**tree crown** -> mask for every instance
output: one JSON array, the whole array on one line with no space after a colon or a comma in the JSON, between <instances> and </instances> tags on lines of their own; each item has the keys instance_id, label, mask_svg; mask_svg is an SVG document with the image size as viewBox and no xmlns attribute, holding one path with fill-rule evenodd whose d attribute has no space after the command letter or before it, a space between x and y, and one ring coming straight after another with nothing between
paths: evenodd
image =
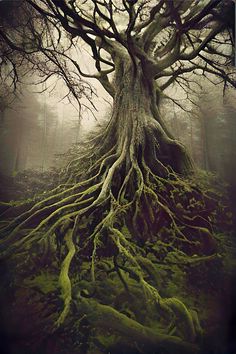
<instances>
[{"instance_id":1,"label":"tree crown","mask_svg":"<svg viewBox=\"0 0 236 354\"><path fill-rule=\"evenodd\" d=\"M25 72L36 69L40 74L40 83L48 80L51 76L56 75L64 80L68 88L68 96L72 94L81 105L81 97L85 97L91 101L93 90L86 78L97 78L110 95L114 96L115 90L110 79L110 74L117 69L117 57L128 58L132 61L134 68L141 66L150 79L156 81L161 92L176 82L184 91L189 91L191 81L186 74L193 73L218 78L226 84L236 87L234 72L229 64L232 59L232 48L234 44L233 17L233 1L211 0L191 0L187 1L179 0L160 0L156 1L148 0L86 0L82 2L74 0L25 0L13 5L14 13L21 16L7 16L0 30L1 50L3 54L1 68L3 73L7 61L10 68L7 74L12 80L11 84L15 88L19 78L19 68ZM94 60L94 72L85 72L79 51L87 50ZM22 69L25 62L28 64Z\"/></svg>"}]
</instances>

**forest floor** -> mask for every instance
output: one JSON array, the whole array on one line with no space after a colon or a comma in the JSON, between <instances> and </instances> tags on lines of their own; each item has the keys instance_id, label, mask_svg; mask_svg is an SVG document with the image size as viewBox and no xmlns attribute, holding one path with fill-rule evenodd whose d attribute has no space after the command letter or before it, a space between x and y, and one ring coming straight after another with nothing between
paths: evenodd
<instances>
[{"instance_id":1,"label":"forest floor","mask_svg":"<svg viewBox=\"0 0 236 354\"><path fill-rule=\"evenodd\" d=\"M49 258L41 257L41 250L33 246L30 250L0 262L1 285L0 298L0 354L100 354L105 353L118 354L157 354L152 348L148 353L138 345L130 345L129 340L120 342L119 337L103 330L99 331L91 328L85 316L81 316L75 302L63 326L53 332L52 328L60 313L62 302L60 298L58 286L59 266L57 254L50 254ZM231 223L216 235L219 250L216 257L205 257L205 259L192 255L193 262L187 262L179 260L170 252L167 258L160 260L151 259L154 266L152 272L156 277L162 296L168 298L176 297L185 303L187 307L198 313L202 333L200 354L236 354L236 340L233 335L236 330L235 316L236 278L234 272L236 264L235 249L235 242L232 235L232 227ZM159 331L169 323L158 317L152 307L147 304L145 294L136 287L134 278L125 278L130 290L127 294L120 279L115 278L112 269L106 272L110 274L106 281L103 280L103 273L111 265L108 257L106 262L100 263L98 267L98 288L95 298L103 305L111 306L132 320L134 318L144 325L155 330ZM34 171L26 171L13 178L2 178L1 188L2 214L6 203L16 200L24 200L38 194L43 193L57 185L57 171L41 173ZM75 286L73 297L77 296L76 291L82 293L86 301L90 301L94 289L87 287L81 288L82 284L77 279L73 279ZM227 202L227 189L219 184L220 193L224 196L224 202ZM171 352L161 349L158 354L176 354L178 352ZM80 271L85 274L88 270L85 262ZM145 247L148 255L148 247L154 247L146 243Z\"/></svg>"}]
</instances>

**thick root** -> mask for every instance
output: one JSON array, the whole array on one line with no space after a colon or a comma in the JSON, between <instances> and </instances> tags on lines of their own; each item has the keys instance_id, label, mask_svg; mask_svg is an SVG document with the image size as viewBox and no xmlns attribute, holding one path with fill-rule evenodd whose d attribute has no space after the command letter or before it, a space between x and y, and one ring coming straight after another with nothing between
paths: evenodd
<instances>
[{"instance_id":1,"label":"thick root","mask_svg":"<svg viewBox=\"0 0 236 354\"><path fill-rule=\"evenodd\" d=\"M164 347L170 350L174 348L180 352L196 353L196 347L185 342L194 342L197 338L196 322L190 311L179 299L173 298L164 299L160 294L158 276L152 260L147 258L147 252L158 262L163 262L172 251L181 263L210 261L216 257L212 231L206 228L206 217L203 212L211 200L197 192L195 188L183 180L169 167L163 165L163 161L157 157L159 146L154 146L152 159L146 157L147 148L136 144L135 132L130 137L125 133L121 138L118 144L103 156L99 156L95 162L87 169L86 177L75 181L73 186L64 186L62 191L55 189L55 195L51 194L38 202L28 210L4 227L3 231L6 236L0 242L0 246L4 255L12 254L19 248L29 247L40 238L44 240L52 240L63 223L69 222L69 228L62 229L57 237L57 246L66 245L66 254L61 266L59 281L64 307L56 323L56 328L63 325L70 311L73 290L71 279L76 276L85 260L90 263L90 273L80 280L90 281L96 289L97 279L97 271L96 267L100 260L107 257L114 258L114 269L127 292L129 287L124 274L133 279L146 296L146 301L157 305L155 310L168 318L170 329L176 336L159 334L146 326L128 318L111 307L99 304L96 300L86 300L81 297L77 305L82 313L97 326L110 330L125 338L132 337L141 347L154 348ZM75 159L67 168L69 183L72 183L71 176L77 169L81 160ZM28 233L20 233L33 223L35 227ZM73 257L78 264L76 273L72 266ZM194 213L202 214L196 220ZM194 254L198 258L191 259ZM148 243L149 251L145 250ZM88 160L92 155L88 153ZM161 172L157 173L158 168Z\"/></svg>"},{"instance_id":2,"label":"thick root","mask_svg":"<svg viewBox=\"0 0 236 354\"><path fill-rule=\"evenodd\" d=\"M58 319L56 323L56 327L58 327L62 324L64 323L65 319L69 312L72 298L71 283L70 276L69 278L69 273L70 265L75 253L75 246L72 239L73 231L72 229L69 229L65 235L65 239L66 245L68 249L68 253L62 264L59 279L59 283L61 290L61 295L64 303L64 307L63 311Z\"/></svg>"},{"instance_id":3,"label":"thick root","mask_svg":"<svg viewBox=\"0 0 236 354\"><path fill-rule=\"evenodd\" d=\"M177 337L159 333L155 330L143 325L121 313L109 306L100 304L93 300L84 299L76 305L79 313L85 313L89 322L98 329L101 328L105 331L118 335L125 341L126 339L130 343L135 343L141 350L141 352L147 352L164 348L170 353L197 353L198 349L196 345L187 342Z\"/></svg>"}]
</instances>

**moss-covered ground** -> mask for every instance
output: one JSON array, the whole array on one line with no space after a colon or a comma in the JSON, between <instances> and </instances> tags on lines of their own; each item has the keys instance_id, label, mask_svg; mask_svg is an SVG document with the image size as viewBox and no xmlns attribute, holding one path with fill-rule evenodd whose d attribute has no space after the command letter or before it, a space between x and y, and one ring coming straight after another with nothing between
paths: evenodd
<instances>
[{"instance_id":1,"label":"moss-covered ground","mask_svg":"<svg viewBox=\"0 0 236 354\"><path fill-rule=\"evenodd\" d=\"M62 241L58 235L45 244L42 229L35 242L25 244L16 252L1 259L1 353L21 354L74 353L78 354L125 353L195 353L206 354L231 354L235 348L231 335L232 329L233 291L235 256L231 218L231 212L228 206L227 187L219 183L215 177L200 174L187 182L192 186L188 192L185 187L170 190L176 202L188 199L193 190L203 190L207 199L200 198L196 193L188 208L202 213L202 217L213 227L211 238L206 232L201 235L197 229L197 238L205 237L205 241L195 242L178 245L174 242L176 229L168 227L167 221L159 228L158 238L148 238L141 241L137 240L133 246L129 243L134 236L127 225L113 225L113 235L119 252L114 252L114 243L107 238L98 244L98 251L91 262L92 253L89 245L73 242L71 228L64 225ZM88 227L95 222L91 216L89 220L84 217L80 223L80 230L84 231L84 236L89 235ZM2 211L2 223L11 216ZM30 233L30 228L21 230L22 235ZM19 207L22 202L11 202L12 205ZM176 203L181 215L182 203ZM43 193L45 189L43 185L37 192ZM202 203L210 209L206 211ZM82 252L78 252L78 247L82 247ZM27 181L28 189L31 182Z\"/></svg>"}]
</instances>

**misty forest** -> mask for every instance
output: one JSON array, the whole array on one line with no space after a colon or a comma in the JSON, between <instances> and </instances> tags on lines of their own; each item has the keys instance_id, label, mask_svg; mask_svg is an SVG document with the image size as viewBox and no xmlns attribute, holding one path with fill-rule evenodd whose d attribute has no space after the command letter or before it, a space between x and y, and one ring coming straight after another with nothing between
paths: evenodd
<instances>
[{"instance_id":1,"label":"misty forest","mask_svg":"<svg viewBox=\"0 0 236 354\"><path fill-rule=\"evenodd\" d=\"M233 201L236 197L235 44L235 4L232 0L0 0L0 145L1 183L0 220L0 353L5 354L119 354L236 354L236 340L233 334L236 329L235 281L236 249L234 230L236 208Z\"/></svg>"}]
</instances>

